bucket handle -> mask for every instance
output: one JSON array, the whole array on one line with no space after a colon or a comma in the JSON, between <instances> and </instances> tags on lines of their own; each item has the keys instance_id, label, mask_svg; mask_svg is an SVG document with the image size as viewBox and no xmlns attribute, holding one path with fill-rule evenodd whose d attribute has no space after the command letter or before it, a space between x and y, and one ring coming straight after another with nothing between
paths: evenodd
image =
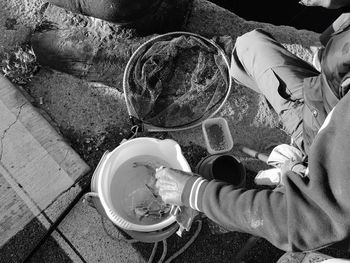
<instances>
[{"instance_id":1,"label":"bucket handle","mask_svg":"<svg viewBox=\"0 0 350 263\"><path fill-rule=\"evenodd\" d=\"M86 204L87 204L92 207L96 209L96 207L93 201L94 198L98 198L99 200L99 197L97 193L93 192L88 192L90 193L86 193L83 197L83 203Z\"/></svg>"}]
</instances>

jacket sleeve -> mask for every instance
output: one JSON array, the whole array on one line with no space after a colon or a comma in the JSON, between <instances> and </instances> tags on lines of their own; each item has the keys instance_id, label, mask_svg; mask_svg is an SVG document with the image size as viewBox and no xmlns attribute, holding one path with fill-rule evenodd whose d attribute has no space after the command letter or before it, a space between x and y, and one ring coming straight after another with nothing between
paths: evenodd
<instances>
[{"instance_id":1,"label":"jacket sleeve","mask_svg":"<svg viewBox=\"0 0 350 263\"><path fill-rule=\"evenodd\" d=\"M282 191L235 189L231 186L219 181L196 180L196 185L192 180L186 184L183 194L183 199L186 204L203 212L212 220L230 230L244 232L265 238L278 248L288 251L306 251L318 249L346 239L350 234L350 137L350 119L349 115L350 103L350 96L348 93L338 104L334 110L332 116L317 135L310 151L308 173L305 179L290 171L285 174L285 185ZM187 200L191 194L191 205Z\"/></svg>"}]
</instances>

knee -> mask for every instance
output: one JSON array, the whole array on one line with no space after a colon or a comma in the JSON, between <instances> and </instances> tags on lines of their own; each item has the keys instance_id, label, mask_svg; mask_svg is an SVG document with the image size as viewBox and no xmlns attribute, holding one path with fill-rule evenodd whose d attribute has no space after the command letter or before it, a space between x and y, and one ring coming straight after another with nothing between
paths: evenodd
<instances>
[{"instance_id":1,"label":"knee","mask_svg":"<svg viewBox=\"0 0 350 263\"><path fill-rule=\"evenodd\" d=\"M245 49L248 48L253 45L256 45L264 40L268 34L268 33L264 31L261 29L255 29L249 32L248 32L237 38L235 45L235 46L238 50L244 47Z\"/></svg>"}]
</instances>

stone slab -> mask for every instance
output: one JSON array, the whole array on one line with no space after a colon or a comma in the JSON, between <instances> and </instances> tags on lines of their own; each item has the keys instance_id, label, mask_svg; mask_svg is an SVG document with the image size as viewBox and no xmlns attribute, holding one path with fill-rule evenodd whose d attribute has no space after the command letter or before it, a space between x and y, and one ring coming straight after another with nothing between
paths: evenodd
<instances>
[{"instance_id":1,"label":"stone slab","mask_svg":"<svg viewBox=\"0 0 350 263\"><path fill-rule=\"evenodd\" d=\"M55 263L84 263L86 262L76 250L71 245L71 244L61 232L54 231L50 237L46 241L33 255L28 261L28 263L46 262Z\"/></svg>"},{"instance_id":2,"label":"stone slab","mask_svg":"<svg viewBox=\"0 0 350 263\"><path fill-rule=\"evenodd\" d=\"M0 200L0 253L5 253L8 249L1 250L15 240L17 235L23 232L33 220L37 220L43 229L47 228L64 209L67 205L55 206L57 200L62 202L61 195L74 186L80 178L88 172L90 168L57 132L35 109L22 93L4 77L0 74L0 187L1 193ZM26 253L31 246L35 246L36 241L34 238L26 249ZM16 259L26 255L15 255ZM51 216L47 215L46 212L50 212Z\"/></svg>"},{"instance_id":3,"label":"stone slab","mask_svg":"<svg viewBox=\"0 0 350 263\"><path fill-rule=\"evenodd\" d=\"M73 209L69 215L65 218L59 226L58 229L70 242L80 254L87 262L116 262L120 263L135 262L144 262L132 245L118 239L123 239L123 237L116 229L111 222L103 218L95 209L80 201Z\"/></svg>"}]
</instances>

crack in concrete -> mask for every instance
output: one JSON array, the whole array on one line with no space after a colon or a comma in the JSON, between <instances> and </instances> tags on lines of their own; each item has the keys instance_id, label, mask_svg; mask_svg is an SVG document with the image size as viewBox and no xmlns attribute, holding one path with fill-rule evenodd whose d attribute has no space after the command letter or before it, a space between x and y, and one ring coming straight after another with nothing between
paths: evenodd
<instances>
[{"instance_id":1,"label":"crack in concrete","mask_svg":"<svg viewBox=\"0 0 350 263\"><path fill-rule=\"evenodd\" d=\"M6 135L13 125L15 125L15 124L18 120L24 106L25 106L26 102L25 102L21 105L20 105L15 121L10 124L3 132L3 133L0 137L0 161L2 160L3 154L3 141Z\"/></svg>"},{"instance_id":2,"label":"crack in concrete","mask_svg":"<svg viewBox=\"0 0 350 263\"><path fill-rule=\"evenodd\" d=\"M67 148L64 158L57 164L59 165L59 169L61 169L61 165L66 159L68 155L69 151Z\"/></svg>"}]
</instances>

